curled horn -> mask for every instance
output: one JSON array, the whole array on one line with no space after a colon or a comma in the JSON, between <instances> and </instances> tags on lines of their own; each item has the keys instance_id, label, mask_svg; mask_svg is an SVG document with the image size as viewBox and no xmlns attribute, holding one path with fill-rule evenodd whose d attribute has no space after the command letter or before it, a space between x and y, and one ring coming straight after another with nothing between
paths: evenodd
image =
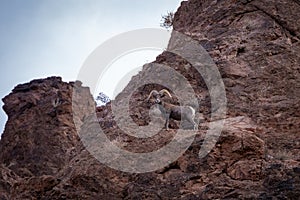
<instances>
[{"instance_id":1,"label":"curled horn","mask_svg":"<svg viewBox=\"0 0 300 200\"><path fill-rule=\"evenodd\" d=\"M149 100L152 96L154 93L156 95L161 94L156 90L152 90L149 95L147 99L148 102Z\"/></svg>"},{"instance_id":2,"label":"curled horn","mask_svg":"<svg viewBox=\"0 0 300 200\"><path fill-rule=\"evenodd\" d=\"M165 94L167 94L171 99L172 97L169 91L165 89L163 89L159 91L159 93L161 96Z\"/></svg>"}]
</instances>

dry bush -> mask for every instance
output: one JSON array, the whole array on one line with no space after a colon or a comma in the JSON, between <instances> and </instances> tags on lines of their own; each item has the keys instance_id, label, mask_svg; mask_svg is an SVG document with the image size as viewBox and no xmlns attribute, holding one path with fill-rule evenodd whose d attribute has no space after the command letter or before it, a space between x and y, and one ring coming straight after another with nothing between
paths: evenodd
<instances>
[{"instance_id":1,"label":"dry bush","mask_svg":"<svg viewBox=\"0 0 300 200\"><path fill-rule=\"evenodd\" d=\"M170 29L173 25L174 13L172 12L167 12L167 14L162 16L162 21L161 19L162 23L161 22L160 26L165 28L167 29Z\"/></svg>"}]
</instances>

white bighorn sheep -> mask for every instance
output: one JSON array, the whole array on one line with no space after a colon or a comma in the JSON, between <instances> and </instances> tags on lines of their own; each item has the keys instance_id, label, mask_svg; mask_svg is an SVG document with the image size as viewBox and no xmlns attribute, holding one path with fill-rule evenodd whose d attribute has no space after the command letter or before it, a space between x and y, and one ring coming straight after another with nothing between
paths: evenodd
<instances>
[{"instance_id":1,"label":"white bighorn sheep","mask_svg":"<svg viewBox=\"0 0 300 200\"><path fill-rule=\"evenodd\" d=\"M171 99L172 97L169 91L165 89L163 89L158 92L157 90L152 90L149 95L147 99L148 102L152 95L155 99L155 103L158 104L159 109L163 115L166 120L165 125L165 127L168 131L169 119L171 118L178 121L179 120L184 119L193 124L193 128L195 131L196 127L196 124L194 120L195 116L195 110L193 107L189 106L181 106L168 103L162 101L161 98L167 94Z\"/></svg>"}]
</instances>

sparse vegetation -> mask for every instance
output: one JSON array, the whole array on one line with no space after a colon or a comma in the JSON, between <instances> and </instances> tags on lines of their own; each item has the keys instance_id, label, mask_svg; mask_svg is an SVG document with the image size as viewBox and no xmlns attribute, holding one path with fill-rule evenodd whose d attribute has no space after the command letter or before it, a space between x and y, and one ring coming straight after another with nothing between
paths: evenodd
<instances>
[{"instance_id":1,"label":"sparse vegetation","mask_svg":"<svg viewBox=\"0 0 300 200\"><path fill-rule=\"evenodd\" d=\"M54 108L58 107L61 103L59 98L54 99L52 100L52 104Z\"/></svg>"},{"instance_id":2,"label":"sparse vegetation","mask_svg":"<svg viewBox=\"0 0 300 200\"><path fill-rule=\"evenodd\" d=\"M172 28L173 26L174 13L172 12L167 12L167 14L166 15L162 15L162 17L161 21L162 21L160 25L162 27L168 29Z\"/></svg>"},{"instance_id":3,"label":"sparse vegetation","mask_svg":"<svg viewBox=\"0 0 300 200\"><path fill-rule=\"evenodd\" d=\"M102 92L100 92L96 98L97 105L100 100L100 104L106 104L111 101L109 97L105 94Z\"/></svg>"}]
</instances>

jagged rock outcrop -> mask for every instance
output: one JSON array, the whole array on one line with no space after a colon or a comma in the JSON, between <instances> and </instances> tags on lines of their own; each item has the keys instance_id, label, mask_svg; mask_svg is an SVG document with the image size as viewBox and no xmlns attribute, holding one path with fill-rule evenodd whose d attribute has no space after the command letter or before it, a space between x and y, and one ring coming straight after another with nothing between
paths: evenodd
<instances>
[{"instance_id":1,"label":"jagged rock outcrop","mask_svg":"<svg viewBox=\"0 0 300 200\"><path fill-rule=\"evenodd\" d=\"M22 177L45 175L52 175L57 173L76 153L76 149L79 139L76 133L73 121L72 108L72 89L75 83L65 83L58 77L50 77L50 78L31 81L30 83L22 84L15 87L10 95L6 96L3 100L5 104L3 108L8 115L8 119L0 146L1 152L0 158L1 162L13 170L17 174ZM82 95L82 101L92 99L83 97L91 97L89 89L85 88L85 95ZM84 114L84 110L81 112ZM79 116L82 118L85 116Z\"/></svg>"},{"instance_id":2,"label":"jagged rock outcrop","mask_svg":"<svg viewBox=\"0 0 300 200\"><path fill-rule=\"evenodd\" d=\"M103 107L96 108L97 121L89 115L94 112L95 104L88 88L81 86L80 82L65 83L58 77L34 80L29 83L18 85L4 100L4 109L8 116L8 121L0 142L0 199L273 199L297 199L300 194L300 138L299 134L300 126L300 53L300 2L295 0L265 1L267 0L229 1L188 0L183 2L175 15L173 24L174 29L199 42L208 52L216 64L222 76L226 90L228 109L224 128L216 144L208 155L200 159L198 155L200 148L203 143L211 113L210 97L205 84L201 76L188 61L179 56L169 52L165 52L156 58L155 63L165 64L176 70L188 80L195 92L197 100L200 105L198 116L201 122L194 141L184 154L171 164L154 172L136 174L121 172L102 164L87 151L80 140L80 134L89 135L88 130L99 123L108 138L118 147L138 153L155 151L168 143L176 134L179 123L171 120L170 131L162 130L152 138L136 138L127 134L118 127L110 103ZM149 113L150 105L145 100L152 89L162 89L161 85L149 84L133 92L130 101L130 114L133 121L141 127L151 123ZM151 73L156 70L147 64L140 73L134 77L122 93L114 101L121 104L124 97L128 96L139 78ZM82 130L76 130L74 119L76 124L82 125ZM73 94L77 95L72 108ZM173 103L177 103L178 97L174 97Z\"/></svg>"}]
</instances>

